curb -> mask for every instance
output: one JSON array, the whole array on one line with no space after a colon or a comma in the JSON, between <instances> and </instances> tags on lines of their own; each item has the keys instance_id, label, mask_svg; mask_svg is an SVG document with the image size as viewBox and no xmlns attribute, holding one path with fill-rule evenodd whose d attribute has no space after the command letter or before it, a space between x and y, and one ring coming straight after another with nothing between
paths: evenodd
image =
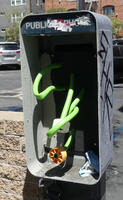
<instances>
[{"instance_id":1,"label":"curb","mask_svg":"<svg viewBox=\"0 0 123 200\"><path fill-rule=\"evenodd\" d=\"M4 111L0 111L0 120L5 120L18 121L24 121L24 116L23 112L16 112Z\"/></svg>"}]
</instances>

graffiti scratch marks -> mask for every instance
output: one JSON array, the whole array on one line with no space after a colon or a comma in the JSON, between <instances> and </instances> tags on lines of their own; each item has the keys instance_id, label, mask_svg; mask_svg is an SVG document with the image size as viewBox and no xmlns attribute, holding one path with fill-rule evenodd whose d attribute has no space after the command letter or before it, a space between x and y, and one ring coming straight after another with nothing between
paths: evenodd
<instances>
[{"instance_id":1,"label":"graffiti scratch marks","mask_svg":"<svg viewBox=\"0 0 123 200\"><path fill-rule=\"evenodd\" d=\"M104 69L105 67L106 62L105 64L106 61L108 50L110 46L107 38L104 32L102 31L101 39L100 40L101 48L99 52L99 55L101 58L103 66ZM102 83L102 80L101 81Z\"/></svg>"},{"instance_id":2,"label":"graffiti scratch marks","mask_svg":"<svg viewBox=\"0 0 123 200\"><path fill-rule=\"evenodd\" d=\"M110 141L111 139L111 133L112 135L111 128L112 123L111 121L111 117L112 103L112 99L113 85L111 80L111 76L112 61L110 57L111 57L109 51L110 53L110 45L107 37L104 31L102 31L100 39L100 51L98 53L100 57L102 65L101 74L100 87L101 85L101 96L100 96L102 104L102 118L103 124L105 121L107 117L108 121L108 128L110 135Z\"/></svg>"}]
</instances>

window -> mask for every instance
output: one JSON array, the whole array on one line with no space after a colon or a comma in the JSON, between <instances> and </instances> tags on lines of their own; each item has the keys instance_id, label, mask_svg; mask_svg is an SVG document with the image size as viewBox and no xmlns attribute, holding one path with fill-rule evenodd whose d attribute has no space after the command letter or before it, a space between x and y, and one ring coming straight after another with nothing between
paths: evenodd
<instances>
[{"instance_id":1,"label":"window","mask_svg":"<svg viewBox=\"0 0 123 200\"><path fill-rule=\"evenodd\" d=\"M11 23L17 22L21 22L19 21L24 17L24 13L15 14L15 13L11 15Z\"/></svg>"},{"instance_id":2,"label":"window","mask_svg":"<svg viewBox=\"0 0 123 200\"><path fill-rule=\"evenodd\" d=\"M120 53L119 50L119 46L115 45L117 46L113 46L113 54L115 57L119 57Z\"/></svg>"},{"instance_id":3,"label":"window","mask_svg":"<svg viewBox=\"0 0 123 200\"><path fill-rule=\"evenodd\" d=\"M2 28L1 31L3 34L6 30L6 28Z\"/></svg>"},{"instance_id":4,"label":"window","mask_svg":"<svg viewBox=\"0 0 123 200\"><path fill-rule=\"evenodd\" d=\"M107 15L111 15L114 14L114 6L106 6L104 7L103 8L103 14Z\"/></svg>"},{"instance_id":5,"label":"window","mask_svg":"<svg viewBox=\"0 0 123 200\"><path fill-rule=\"evenodd\" d=\"M15 5L15 0L11 0L11 4L12 6Z\"/></svg>"},{"instance_id":6,"label":"window","mask_svg":"<svg viewBox=\"0 0 123 200\"><path fill-rule=\"evenodd\" d=\"M18 44L0 44L0 49L3 50L18 50L20 48Z\"/></svg>"},{"instance_id":7,"label":"window","mask_svg":"<svg viewBox=\"0 0 123 200\"><path fill-rule=\"evenodd\" d=\"M45 3L45 0L36 0L36 5L39 6L43 4L41 3Z\"/></svg>"},{"instance_id":8,"label":"window","mask_svg":"<svg viewBox=\"0 0 123 200\"><path fill-rule=\"evenodd\" d=\"M36 0L36 5L39 6L39 0Z\"/></svg>"},{"instance_id":9,"label":"window","mask_svg":"<svg viewBox=\"0 0 123 200\"><path fill-rule=\"evenodd\" d=\"M113 48L113 53L114 57L123 57L123 45L114 45Z\"/></svg>"},{"instance_id":10,"label":"window","mask_svg":"<svg viewBox=\"0 0 123 200\"><path fill-rule=\"evenodd\" d=\"M0 16L4 16L5 14L4 10L3 12L2 10L0 13Z\"/></svg>"},{"instance_id":11,"label":"window","mask_svg":"<svg viewBox=\"0 0 123 200\"><path fill-rule=\"evenodd\" d=\"M15 6L22 5L26 3L26 0L11 0L11 6Z\"/></svg>"}]
</instances>

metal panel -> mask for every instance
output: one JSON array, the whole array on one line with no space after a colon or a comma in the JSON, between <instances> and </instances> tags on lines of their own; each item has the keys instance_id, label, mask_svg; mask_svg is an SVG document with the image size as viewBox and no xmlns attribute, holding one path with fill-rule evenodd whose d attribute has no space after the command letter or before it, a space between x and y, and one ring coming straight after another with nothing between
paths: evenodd
<instances>
[{"instance_id":1,"label":"metal panel","mask_svg":"<svg viewBox=\"0 0 123 200\"><path fill-rule=\"evenodd\" d=\"M105 16L85 11L80 12L58 13L53 14L31 15L24 18L21 24L21 49L23 95L24 103L24 118L26 142L27 161L27 165L30 171L33 175L50 179L80 183L85 184L95 184L100 178L106 169L112 158L112 122L113 76L112 35L112 29L110 20ZM46 74L41 83L41 89L43 89L50 85L64 85L67 89L71 71L75 76L75 97L83 86L85 90L83 101L79 103L80 111L77 117L70 122L71 127L76 129L75 138L68 152L68 156L65 162L59 165L52 163L49 158L49 150L59 145L63 146L68 134L60 133L55 134L52 138L47 138L47 132L52 126L53 121L60 116L61 111L65 101L65 97L67 94L67 90L64 92L52 92L44 100L37 100L33 93L33 85L36 75L52 63L59 63L64 66L60 69ZM80 176L80 171L82 167L86 162L86 156L89 155L91 159L94 154L92 152L96 153L93 163L98 172L84 176Z\"/></svg>"}]
</instances>

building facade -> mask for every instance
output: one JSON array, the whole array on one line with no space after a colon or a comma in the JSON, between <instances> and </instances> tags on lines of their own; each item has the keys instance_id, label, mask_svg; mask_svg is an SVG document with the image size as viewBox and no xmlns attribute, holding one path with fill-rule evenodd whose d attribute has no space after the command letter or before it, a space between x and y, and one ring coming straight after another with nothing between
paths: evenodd
<instances>
[{"instance_id":1,"label":"building facade","mask_svg":"<svg viewBox=\"0 0 123 200\"><path fill-rule=\"evenodd\" d=\"M47 13L50 9L51 10L59 8L64 8L66 10L72 10L77 9L77 1L75 0L45 0L45 10Z\"/></svg>"},{"instance_id":2,"label":"building facade","mask_svg":"<svg viewBox=\"0 0 123 200\"><path fill-rule=\"evenodd\" d=\"M45 11L45 0L31 0L29 1L30 5L30 12L35 13L33 14L44 13Z\"/></svg>"},{"instance_id":3,"label":"building facade","mask_svg":"<svg viewBox=\"0 0 123 200\"><path fill-rule=\"evenodd\" d=\"M110 15L114 15L114 17L116 17L121 20L123 21L123 0L98 0L98 3L97 12L103 14Z\"/></svg>"},{"instance_id":4,"label":"building facade","mask_svg":"<svg viewBox=\"0 0 123 200\"><path fill-rule=\"evenodd\" d=\"M0 41L4 39L6 27L7 28L9 27L11 23L18 21L20 21L26 14L31 13L39 13L44 12L44 0L0 0Z\"/></svg>"},{"instance_id":5,"label":"building facade","mask_svg":"<svg viewBox=\"0 0 123 200\"><path fill-rule=\"evenodd\" d=\"M81 9L82 7L86 10L89 10L102 14L110 15L109 14L113 15L118 18L118 19L123 20L123 0L45 0L45 11L51 10L55 8L64 8L66 10L78 10L79 8ZM82 6L80 5L84 4L84 6Z\"/></svg>"}]
</instances>

